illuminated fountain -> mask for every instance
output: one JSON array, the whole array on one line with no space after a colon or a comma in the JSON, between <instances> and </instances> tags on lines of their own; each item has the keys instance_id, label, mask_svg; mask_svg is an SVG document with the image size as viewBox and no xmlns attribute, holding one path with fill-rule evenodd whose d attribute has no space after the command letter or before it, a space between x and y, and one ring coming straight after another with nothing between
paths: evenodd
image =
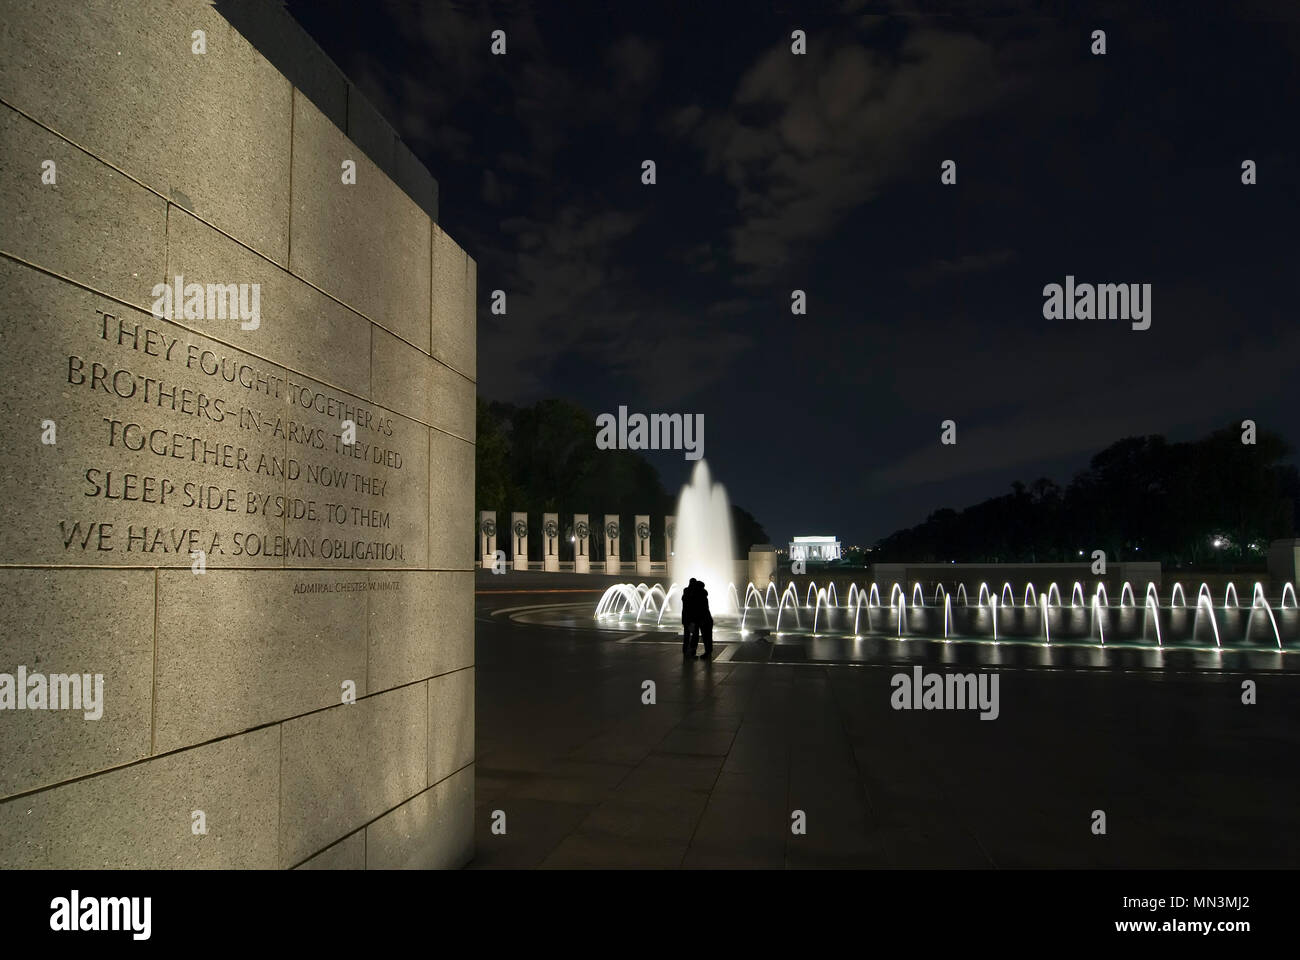
<instances>
[{"instance_id":1,"label":"illuminated fountain","mask_svg":"<svg viewBox=\"0 0 1300 960\"><path fill-rule=\"evenodd\" d=\"M1125 580L1113 600L1100 582L1090 596L1078 580L1067 589L1054 582L1039 586L1028 582L1019 596L1008 581L999 586L982 583L974 591L959 583L952 592L942 583L934 585L929 599L922 584L893 582L805 584L802 594L794 582L737 585L730 507L725 488L713 482L705 461L699 461L677 501L675 555L669 559L669 584L620 583L606 589L595 610L598 622L611 626L679 632L681 587L693 576L707 587L717 635L751 639L760 631L776 637L930 639L946 642L1021 643L1053 648L1083 645L1110 648L1181 648L1210 650L1300 650L1300 616L1294 583L1283 583L1271 598L1257 581L1248 592L1228 582L1217 605L1208 584L1201 583L1195 593L1176 582L1164 597L1153 581L1138 587Z\"/></svg>"},{"instance_id":2,"label":"illuminated fountain","mask_svg":"<svg viewBox=\"0 0 1300 960\"><path fill-rule=\"evenodd\" d=\"M1215 604L1208 584L1201 583L1190 604L1187 590L1177 582L1164 597L1152 581L1139 593L1129 581L1121 584L1118 601L1111 601L1104 584L1098 584L1090 599L1078 581L1067 592L1054 582L1040 588L1028 583L1022 599L1014 596L1008 583L999 591L982 582L973 604L964 586L951 593L940 583L928 600L920 583L913 583L910 595L904 584L850 583L842 600L834 582L822 587L810 581L802 596L793 582L780 591L774 584L746 584L742 601L733 581L724 590L711 590L711 604L721 612L716 626L746 639L763 630L777 637L919 638L958 642L1026 643L1053 647L1079 645L1108 647L1197 648L1212 650L1300 650L1300 616L1294 583L1284 583L1272 598L1258 581L1251 586L1249 603L1241 603L1236 585L1228 584L1221 604ZM597 607L596 619L610 625L680 629L680 583L670 585L618 584L606 590Z\"/></svg>"},{"instance_id":3,"label":"illuminated fountain","mask_svg":"<svg viewBox=\"0 0 1300 960\"><path fill-rule=\"evenodd\" d=\"M730 503L725 488L713 482L706 460L699 460L688 482L680 491L676 508L674 552L668 559L669 586L625 583L613 585L605 591L596 609L597 619L621 621L630 617L634 622L680 630L681 591L691 578L702 581L708 591L710 610L718 627L740 628L741 601L735 583L736 560ZM744 604L763 603L763 597L751 583ZM769 600L780 606L780 600L772 595Z\"/></svg>"},{"instance_id":4,"label":"illuminated fountain","mask_svg":"<svg viewBox=\"0 0 1300 960\"><path fill-rule=\"evenodd\" d=\"M693 577L707 586L712 614L737 615L739 602L734 585L736 568L735 549L730 503L724 486L713 482L706 460L700 459L693 470L689 482L679 493L676 509L674 555L668 559L669 581L676 590L676 612L680 614L680 590Z\"/></svg>"}]
</instances>

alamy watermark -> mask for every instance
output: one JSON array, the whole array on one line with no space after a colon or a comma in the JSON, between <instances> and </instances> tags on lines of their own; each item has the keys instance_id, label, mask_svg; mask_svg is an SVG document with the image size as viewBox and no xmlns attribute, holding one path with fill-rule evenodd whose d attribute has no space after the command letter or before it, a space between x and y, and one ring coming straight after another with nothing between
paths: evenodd
<instances>
[{"instance_id":1,"label":"alamy watermark","mask_svg":"<svg viewBox=\"0 0 1300 960\"><path fill-rule=\"evenodd\" d=\"M627 407L620 405L617 414L601 413L596 420L598 431L596 439L597 448L603 450L617 449L630 450L685 450L685 459L693 461L703 458L704 414L628 414Z\"/></svg>"},{"instance_id":2,"label":"alamy watermark","mask_svg":"<svg viewBox=\"0 0 1300 960\"><path fill-rule=\"evenodd\" d=\"M1044 305L1042 310L1044 319L1117 319L1132 321L1132 329L1141 331L1149 329L1151 322L1151 283L1107 284L1075 283L1074 275L1067 275L1065 285L1050 283L1043 287Z\"/></svg>"},{"instance_id":3,"label":"alamy watermark","mask_svg":"<svg viewBox=\"0 0 1300 960\"><path fill-rule=\"evenodd\" d=\"M68 897L57 897L51 900L50 930L58 932L98 931L130 931L134 940L148 940L151 935L151 897L82 897L75 888Z\"/></svg>"},{"instance_id":4,"label":"alamy watermark","mask_svg":"<svg viewBox=\"0 0 1300 960\"><path fill-rule=\"evenodd\" d=\"M155 299L150 311L156 318L171 320L213 320L238 319L242 330L257 330L260 325L260 283L201 284L184 282L184 276L176 275L173 284L159 283L152 288L151 294Z\"/></svg>"},{"instance_id":5,"label":"alamy watermark","mask_svg":"<svg viewBox=\"0 0 1300 960\"><path fill-rule=\"evenodd\" d=\"M921 666L915 666L911 674L901 673L893 675L890 686L894 688L890 700L893 710L980 710L980 720L993 720L999 716L999 674L990 672L959 674L926 673Z\"/></svg>"},{"instance_id":6,"label":"alamy watermark","mask_svg":"<svg viewBox=\"0 0 1300 960\"><path fill-rule=\"evenodd\" d=\"M16 674L0 673L0 710L81 710L85 720L99 720L103 711L103 674L68 674L54 673L47 676L41 673L28 673L26 667L19 665Z\"/></svg>"}]
</instances>

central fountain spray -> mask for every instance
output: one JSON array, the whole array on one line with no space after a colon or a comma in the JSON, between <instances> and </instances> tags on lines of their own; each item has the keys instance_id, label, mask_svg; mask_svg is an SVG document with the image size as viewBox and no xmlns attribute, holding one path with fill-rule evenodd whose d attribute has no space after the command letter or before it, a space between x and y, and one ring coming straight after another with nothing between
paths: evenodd
<instances>
[{"instance_id":1,"label":"central fountain spray","mask_svg":"<svg viewBox=\"0 0 1300 960\"><path fill-rule=\"evenodd\" d=\"M675 609L680 607L680 589L692 578L703 581L709 593L710 605L713 613L738 614L736 598L730 587L736 579L735 549L730 504L725 488L713 481L706 461L701 459L696 465L687 484L679 494L676 511L676 533L673 556L668 558L669 582L678 585Z\"/></svg>"}]
</instances>

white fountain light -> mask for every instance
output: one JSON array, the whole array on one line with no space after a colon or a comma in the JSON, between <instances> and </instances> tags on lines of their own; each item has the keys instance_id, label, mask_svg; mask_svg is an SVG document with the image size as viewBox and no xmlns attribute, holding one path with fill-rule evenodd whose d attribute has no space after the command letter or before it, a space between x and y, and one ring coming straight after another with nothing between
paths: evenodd
<instances>
[{"instance_id":1,"label":"white fountain light","mask_svg":"<svg viewBox=\"0 0 1300 960\"><path fill-rule=\"evenodd\" d=\"M702 459L695 466L689 482L680 492L676 509L674 553L669 565L669 580L685 585L692 578L702 581L708 591L712 611L739 615L732 587L736 574L735 548L730 505L725 488L720 484L713 483L707 462Z\"/></svg>"}]
</instances>

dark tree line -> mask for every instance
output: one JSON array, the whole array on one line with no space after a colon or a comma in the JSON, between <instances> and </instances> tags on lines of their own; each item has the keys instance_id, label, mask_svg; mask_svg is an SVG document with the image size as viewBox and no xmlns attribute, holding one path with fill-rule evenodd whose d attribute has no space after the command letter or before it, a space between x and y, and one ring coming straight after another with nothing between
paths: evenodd
<instances>
[{"instance_id":1,"label":"dark tree line","mask_svg":"<svg viewBox=\"0 0 1300 960\"><path fill-rule=\"evenodd\" d=\"M1093 550L1104 550L1109 560L1160 560L1167 566L1223 566L1260 564L1271 539L1295 536L1300 509L1300 475L1294 465L1284 462L1291 451L1279 435L1260 430L1255 445L1242 443L1243 430L1235 424L1194 442L1170 443L1159 435L1125 438L1095 455L1064 489L1044 477L1028 485L1014 482L1011 492L957 511L945 508L932 513L925 522L883 538L872 557L881 560L984 562L1050 562L1089 559Z\"/></svg>"},{"instance_id":2,"label":"dark tree line","mask_svg":"<svg viewBox=\"0 0 1300 960\"><path fill-rule=\"evenodd\" d=\"M665 558L663 518L676 510L676 491L667 492L654 466L635 451L597 449L595 416L569 401L551 398L526 407L479 399L477 405L476 518L479 510L496 510L500 546L508 548L507 530L511 511L528 511L530 559L542 558L542 512L560 513L562 560L573 558L567 529L574 513L589 513L597 560L604 558L601 531L604 513L620 515L620 551L622 560L635 559L634 515L641 513L651 514L651 557L657 561ZM732 504L733 526L739 552L766 540L766 533L752 514Z\"/></svg>"}]
</instances>

